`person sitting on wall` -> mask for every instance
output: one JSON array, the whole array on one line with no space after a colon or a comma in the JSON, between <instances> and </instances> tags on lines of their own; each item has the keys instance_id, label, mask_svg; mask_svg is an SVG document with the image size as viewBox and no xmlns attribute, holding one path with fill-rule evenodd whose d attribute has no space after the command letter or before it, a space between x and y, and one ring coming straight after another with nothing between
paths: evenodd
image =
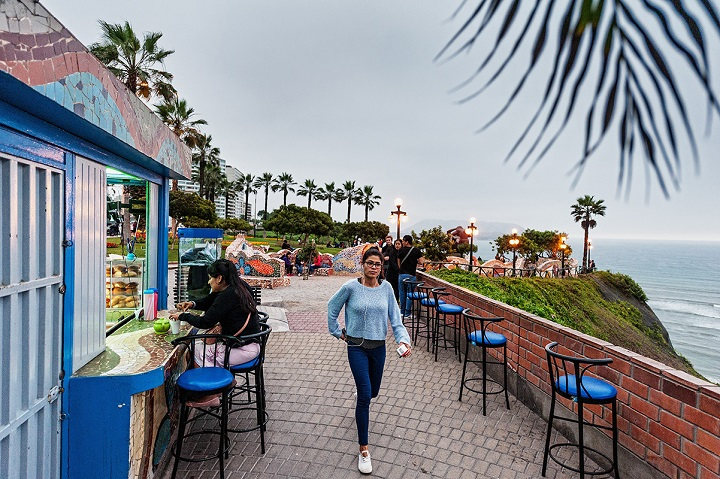
<instances>
[{"instance_id":1,"label":"person sitting on wall","mask_svg":"<svg viewBox=\"0 0 720 479\"><path fill-rule=\"evenodd\" d=\"M283 238L283 242L281 246L281 249L291 249L291 247L287 239Z\"/></svg>"},{"instance_id":2,"label":"person sitting on wall","mask_svg":"<svg viewBox=\"0 0 720 479\"><path fill-rule=\"evenodd\" d=\"M310 269L311 275L315 270L324 266L322 256L318 254L315 258L312 265L311 265Z\"/></svg>"},{"instance_id":3,"label":"person sitting on wall","mask_svg":"<svg viewBox=\"0 0 720 479\"><path fill-rule=\"evenodd\" d=\"M185 321L198 328L209 329L219 324L223 335L234 336L254 334L259 332L257 308L248 284L239 278L235 265L227 259L220 259L211 264L207 269L211 293L205 297L197 300L178 303L177 308L182 311L170 314L170 319ZM218 343L210 345L203 344L201 340L197 340L195 348L195 363L197 367L222 367L225 359L225 346ZM229 355L229 366L243 364L256 358L260 352L260 344L250 343L239 347L232 348ZM200 397L195 402L196 407L218 407L220 403L220 395ZM200 316L187 312L190 308L205 311L204 315Z\"/></svg>"},{"instance_id":4,"label":"person sitting on wall","mask_svg":"<svg viewBox=\"0 0 720 479\"><path fill-rule=\"evenodd\" d=\"M299 257L299 253L295 258L295 269L296 269L295 273L298 277L302 274L303 270L303 264Z\"/></svg>"},{"instance_id":5,"label":"person sitting on wall","mask_svg":"<svg viewBox=\"0 0 720 479\"><path fill-rule=\"evenodd\" d=\"M286 274L291 276L292 272L292 268L293 269L291 261L289 257L289 255L286 251L285 255L284 253L281 258L285 264Z\"/></svg>"}]
</instances>

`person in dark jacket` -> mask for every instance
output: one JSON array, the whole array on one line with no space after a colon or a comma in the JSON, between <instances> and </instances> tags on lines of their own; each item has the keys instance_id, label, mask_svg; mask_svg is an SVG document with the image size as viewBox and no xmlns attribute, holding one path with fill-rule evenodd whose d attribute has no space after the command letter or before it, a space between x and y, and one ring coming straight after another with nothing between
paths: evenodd
<instances>
[{"instance_id":1,"label":"person in dark jacket","mask_svg":"<svg viewBox=\"0 0 720 479\"><path fill-rule=\"evenodd\" d=\"M399 273L398 258L399 251L402 247L402 241L397 238L391 248L386 248L383 252L387 266L386 279L392 285L396 301L399 297L398 280Z\"/></svg>"},{"instance_id":2,"label":"person in dark jacket","mask_svg":"<svg viewBox=\"0 0 720 479\"><path fill-rule=\"evenodd\" d=\"M211 293L200 300L180 303L176 306L184 312L172 313L169 318L185 321L198 328L209 329L220 323L223 335L236 336L254 334L259 332L257 309L249 285L239 278L235 265L230 260L222 259L214 262L207 268ZM195 347L195 362L200 366L223 366L225 351L223 344L209 345L205 348L200 344ZM250 343L243 346L234 348L229 352L229 365L243 364L257 357L261 346L257 343ZM190 308L206 312L201 316L187 312Z\"/></svg>"}]
</instances>

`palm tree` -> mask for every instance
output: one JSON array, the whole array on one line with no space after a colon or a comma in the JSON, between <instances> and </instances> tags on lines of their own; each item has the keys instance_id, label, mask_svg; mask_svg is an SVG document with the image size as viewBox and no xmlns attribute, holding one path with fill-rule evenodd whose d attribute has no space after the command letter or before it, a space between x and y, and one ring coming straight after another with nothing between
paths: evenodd
<instances>
[{"instance_id":1,"label":"palm tree","mask_svg":"<svg viewBox=\"0 0 720 479\"><path fill-rule=\"evenodd\" d=\"M158 43L163 33L155 32L145 33L141 42L127 20L124 24L111 24L101 20L99 22L102 32L102 41L90 45L89 49L108 69L136 95L147 100L153 95L169 100L176 95L176 91L171 84L173 77L170 73L156 68L157 64L163 65L165 59L175 51L160 49Z\"/></svg>"},{"instance_id":2,"label":"palm tree","mask_svg":"<svg viewBox=\"0 0 720 479\"><path fill-rule=\"evenodd\" d=\"M358 190L358 195L356 199L356 203L365 207L365 222L369 221L368 220L368 216L369 210L373 210L375 206L379 205L379 201L382 197L374 194L373 190L374 186L366 185L361 189L363 190Z\"/></svg>"},{"instance_id":3,"label":"palm tree","mask_svg":"<svg viewBox=\"0 0 720 479\"><path fill-rule=\"evenodd\" d=\"M297 191L298 196L308 196L308 201L307 208L310 209L311 207L311 203L313 199L319 199L320 191L321 189L315 184L314 180L307 179L302 186L299 187Z\"/></svg>"},{"instance_id":4,"label":"palm tree","mask_svg":"<svg viewBox=\"0 0 720 479\"><path fill-rule=\"evenodd\" d=\"M595 216L604 216L606 208L603 199L595 200L593 196L587 195L577 199L577 203L571 206L571 214L576 222L580 222L584 232L582 271L585 272L587 268L588 234L590 229L595 227L597 223L592 217Z\"/></svg>"},{"instance_id":5,"label":"palm tree","mask_svg":"<svg viewBox=\"0 0 720 479\"><path fill-rule=\"evenodd\" d=\"M206 199L214 203L216 195L221 193L223 183L226 179L225 172L221 170L219 164L211 164L206 165L205 174L205 191Z\"/></svg>"},{"instance_id":6,"label":"palm tree","mask_svg":"<svg viewBox=\"0 0 720 479\"><path fill-rule=\"evenodd\" d=\"M272 185L273 181L273 174L266 172L256 178L253 186L256 188L263 188L265 197L264 200L263 220L267 219L268 214L267 212L268 204L268 199L269 191Z\"/></svg>"},{"instance_id":7,"label":"palm tree","mask_svg":"<svg viewBox=\"0 0 720 479\"><path fill-rule=\"evenodd\" d=\"M237 181L238 185L238 190L245 193L245 207L244 216L245 220L249 222L250 218L248 213L249 195L256 192L253 186L255 181L255 177L250 174L244 174L246 175L241 175Z\"/></svg>"},{"instance_id":8,"label":"palm tree","mask_svg":"<svg viewBox=\"0 0 720 479\"><path fill-rule=\"evenodd\" d=\"M578 160L573 167L576 184L589 158L613 129L619 140L619 169L618 188L630 188L633 157L635 153L642 156L667 198L666 178L678 189L680 177L681 147L689 145L696 164L699 160L695 136L683 94L698 86L707 100L707 126L715 114L720 114L716 82L711 82L710 52L717 51L714 33L720 32L720 19L714 3L704 0L690 6L685 2L648 2L572 0L568 2L527 2L533 7L519 9L517 0L480 1L467 9L468 18L435 58L451 58L480 45L488 47L479 67L455 89L471 88L460 101L468 101L482 94L497 94L487 89L495 83L512 89L504 104L480 130L485 129L499 119L520 96L523 86L536 86L541 78L528 80L532 73L546 76L545 85L526 127L520 131L505 160L514 156L521 144L529 145L519 161L519 167L527 166L528 173L545 156L573 118L584 115L584 144L578 151ZM526 68L505 68L514 60L522 63L529 52L531 59ZM684 71L678 78L672 71L679 66ZM483 71L489 65L498 65L491 71ZM704 33L702 26L709 26L712 32ZM466 6L463 0L456 14ZM593 88L594 94L584 94L589 88Z\"/></svg>"},{"instance_id":9,"label":"palm tree","mask_svg":"<svg viewBox=\"0 0 720 479\"><path fill-rule=\"evenodd\" d=\"M318 198L319 199L328 201L328 216L331 216L331 209L333 201L341 202L345 199L342 192L341 188L336 188L334 181L329 183L325 183L324 187L320 188L320 192Z\"/></svg>"},{"instance_id":10,"label":"palm tree","mask_svg":"<svg viewBox=\"0 0 720 479\"><path fill-rule=\"evenodd\" d=\"M197 137L197 143L192 155L193 162L198 168L197 182L199 185L199 194L201 197L205 196L205 187L206 183L205 174L205 170L208 165L219 165L220 155L220 149L212 146L212 136L202 134Z\"/></svg>"},{"instance_id":11,"label":"palm tree","mask_svg":"<svg viewBox=\"0 0 720 479\"><path fill-rule=\"evenodd\" d=\"M170 100L165 99L162 103L155 105L155 111L164 123L169 126L178 137L182 140L191 148L197 147L201 135L198 126L208 124L204 119L193 119L195 112L194 108L188 107L187 100L176 97Z\"/></svg>"},{"instance_id":12,"label":"palm tree","mask_svg":"<svg viewBox=\"0 0 720 479\"><path fill-rule=\"evenodd\" d=\"M347 181L343 183L342 192L343 198L347 200L348 204L347 217L347 223L350 223L351 207L353 202L355 201L359 194L359 191L355 187L355 181Z\"/></svg>"},{"instance_id":13,"label":"palm tree","mask_svg":"<svg viewBox=\"0 0 720 479\"><path fill-rule=\"evenodd\" d=\"M275 193L275 191L283 191L283 206L287 206L286 200L289 192L295 192L294 185L296 185L292 175L288 173L283 172L277 177L273 179L272 189Z\"/></svg>"}]
</instances>

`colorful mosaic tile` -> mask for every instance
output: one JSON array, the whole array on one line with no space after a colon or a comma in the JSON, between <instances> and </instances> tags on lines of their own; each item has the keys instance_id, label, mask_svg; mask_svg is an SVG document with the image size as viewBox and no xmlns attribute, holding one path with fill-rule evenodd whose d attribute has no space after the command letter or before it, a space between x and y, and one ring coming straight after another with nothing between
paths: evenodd
<instances>
[{"instance_id":1,"label":"colorful mosaic tile","mask_svg":"<svg viewBox=\"0 0 720 479\"><path fill-rule=\"evenodd\" d=\"M348 248L341 250L338 254L333 257L332 262L334 274L349 275L355 274L362 271L361 260L362 262L362 256L367 249L373 246L377 246L377 243L366 243L358 246Z\"/></svg>"},{"instance_id":2,"label":"colorful mosaic tile","mask_svg":"<svg viewBox=\"0 0 720 479\"><path fill-rule=\"evenodd\" d=\"M189 149L179 139L136 95L131 92L103 65L61 24L37 1L6 0L0 3L0 71L11 75L53 101L109 133L172 170L187 177L191 177L191 161Z\"/></svg>"}]
</instances>

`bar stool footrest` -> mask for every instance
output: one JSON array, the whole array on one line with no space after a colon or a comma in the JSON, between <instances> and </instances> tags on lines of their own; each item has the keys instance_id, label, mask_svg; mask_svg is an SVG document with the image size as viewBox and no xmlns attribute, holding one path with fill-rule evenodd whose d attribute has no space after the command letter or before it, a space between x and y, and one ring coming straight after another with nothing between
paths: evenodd
<instances>
[{"instance_id":1,"label":"bar stool footrest","mask_svg":"<svg viewBox=\"0 0 720 479\"><path fill-rule=\"evenodd\" d=\"M563 462L553 454L553 449L560 447L567 447L576 449L579 451L580 447L579 444L569 443L556 443L558 444L551 445L548 452L550 458L559 465L572 471L577 473L581 473L581 470L567 463ZM594 448L586 446L584 446L584 451L589 451L601 457L610 464L610 468L599 471L589 471L585 470L584 474L593 476L598 475L603 475L611 473L614 469L612 460L608 456Z\"/></svg>"},{"instance_id":2,"label":"bar stool footrest","mask_svg":"<svg viewBox=\"0 0 720 479\"><path fill-rule=\"evenodd\" d=\"M219 458L218 454L216 453L207 456L195 457L179 456L179 460L186 462L194 462L192 463L202 462ZM195 436L204 435L220 435L220 431L206 429L197 431L193 431L185 435L184 438L185 439ZM231 449L231 445L229 435L226 435L225 442L225 448L224 453L228 453ZM176 447L177 439L170 449L172 456L176 458ZM230 432L229 428L227 432Z\"/></svg>"},{"instance_id":3,"label":"bar stool footrest","mask_svg":"<svg viewBox=\"0 0 720 479\"><path fill-rule=\"evenodd\" d=\"M468 390L479 394L483 394L483 391L474 389L467 383L477 381L482 382L482 377L478 378L466 378L463 383L463 387ZM500 394L505 392L505 388L499 382L494 379L487 377L486 382L490 384L494 384L500 387L500 389L496 391L486 391L485 394Z\"/></svg>"}]
</instances>

